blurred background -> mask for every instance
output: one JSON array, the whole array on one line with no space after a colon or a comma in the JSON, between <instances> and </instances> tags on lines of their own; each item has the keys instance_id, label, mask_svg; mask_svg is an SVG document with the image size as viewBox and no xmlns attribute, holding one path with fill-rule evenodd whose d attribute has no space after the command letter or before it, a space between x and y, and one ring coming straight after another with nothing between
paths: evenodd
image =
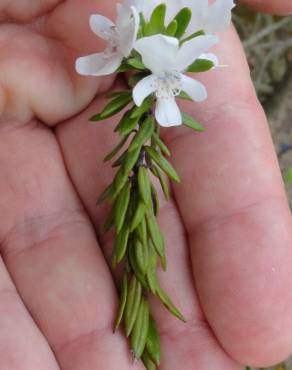
<instances>
[{"instance_id":1,"label":"blurred background","mask_svg":"<svg viewBox=\"0 0 292 370\"><path fill-rule=\"evenodd\" d=\"M233 20L242 40L248 60L250 66L252 78L259 98L267 114L272 134L284 179L291 208L292 208L292 16L284 17L276 17L254 12L243 6L238 6L235 11ZM292 358L285 362L274 367L270 370L292 370ZM265 370L263 369L255 369L246 367L246 370Z\"/></svg>"}]
</instances>

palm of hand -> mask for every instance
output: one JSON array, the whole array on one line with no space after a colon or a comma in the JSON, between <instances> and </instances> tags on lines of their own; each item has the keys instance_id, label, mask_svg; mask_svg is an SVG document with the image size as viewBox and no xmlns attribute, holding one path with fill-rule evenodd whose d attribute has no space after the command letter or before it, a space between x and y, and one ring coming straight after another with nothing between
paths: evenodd
<instances>
[{"instance_id":1,"label":"palm of hand","mask_svg":"<svg viewBox=\"0 0 292 370\"><path fill-rule=\"evenodd\" d=\"M124 338L121 334L112 335L112 323L117 302L116 290L103 253L108 257L110 240L98 235L107 210L95 208L96 197L112 177L112 171L102 164L101 158L113 145L113 121L95 125L87 122L88 117L103 105L104 101L97 99L81 114L76 115L88 105L96 93L110 88L112 80L79 77L74 71L74 62L77 56L93 52L99 47L87 26L88 15L95 12L110 15L115 1L103 5L93 1L49 1L36 5L24 0L0 6L3 20L0 30L0 109L2 113L0 140L0 209L1 215L0 232L3 260L0 270L1 291L0 316L0 368L22 370L78 370L143 368L141 364L132 365ZM185 107L213 127L198 138L182 128L167 131L164 138L173 151L173 160L182 177L182 185L174 189L174 202L162 208L160 219L168 247L169 271L161 275L162 283L182 309L188 320L185 325L168 315L158 302L153 301L153 309L159 322L165 356L161 369L210 369L235 370L240 368L236 361L260 363L276 361L288 354L291 348L291 325L290 312L292 301L290 290L291 242L291 221L271 143L262 114L253 94L243 56L236 36L229 30L221 47L222 61L230 65L230 71L212 71L205 81L210 91L210 100L205 104Z\"/></svg>"}]
</instances>

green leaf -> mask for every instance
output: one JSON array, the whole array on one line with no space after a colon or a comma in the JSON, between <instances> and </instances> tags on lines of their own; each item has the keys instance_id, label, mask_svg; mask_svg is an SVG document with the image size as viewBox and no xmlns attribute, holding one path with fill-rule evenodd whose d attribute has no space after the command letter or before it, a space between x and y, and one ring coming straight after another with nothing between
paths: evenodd
<instances>
[{"instance_id":1,"label":"green leaf","mask_svg":"<svg viewBox=\"0 0 292 370\"><path fill-rule=\"evenodd\" d=\"M186 8L181 9L174 19L175 20L177 21L177 26L178 24L177 30L175 36L176 37L180 39L185 33L190 23L192 16L192 12L190 8L184 7Z\"/></svg>"},{"instance_id":2,"label":"green leaf","mask_svg":"<svg viewBox=\"0 0 292 370\"><path fill-rule=\"evenodd\" d=\"M196 131L203 132L204 130L203 126L192 118L192 117L187 114L183 112L182 113L182 120L184 125Z\"/></svg>"},{"instance_id":3,"label":"green leaf","mask_svg":"<svg viewBox=\"0 0 292 370\"><path fill-rule=\"evenodd\" d=\"M126 183L129 175L124 170L122 166L117 172L115 176L110 190L110 194L108 196L109 200L112 201L116 198Z\"/></svg>"},{"instance_id":4,"label":"green leaf","mask_svg":"<svg viewBox=\"0 0 292 370\"><path fill-rule=\"evenodd\" d=\"M151 201L151 180L150 182L148 171L146 167L144 166L140 166L138 172L138 183L139 193L141 198L147 206Z\"/></svg>"},{"instance_id":5,"label":"green leaf","mask_svg":"<svg viewBox=\"0 0 292 370\"><path fill-rule=\"evenodd\" d=\"M132 242L131 245L129 249L129 259L130 265L135 275L138 280L147 291L148 288L148 284L146 280L145 276L141 271L138 265L136 258L134 245Z\"/></svg>"},{"instance_id":6,"label":"green leaf","mask_svg":"<svg viewBox=\"0 0 292 370\"><path fill-rule=\"evenodd\" d=\"M131 347L133 351L134 355L135 358L138 359L142 356L146 343L149 325L149 305L145 297L142 297L139 309L133 330L131 337Z\"/></svg>"},{"instance_id":7,"label":"green leaf","mask_svg":"<svg viewBox=\"0 0 292 370\"><path fill-rule=\"evenodd\" d=\"M140 201L137 206L133 217L130 224L130 229L132 233L137 227L140 223L144 217L147 209L146 205L141 201Z\"/></svg>"},{"instance_id":8,"label":"green leaf","mask_svg":"<svg viewBox=\"0 0 292 370\"><path fill-rule=\"evenodd\" d=\"M130 151L129 149L124 159L122 167L123 171L129 175L139 158L140 154L140 147Z\"/></svg>"},{"instance_id":9,"label":"green leaf","mask_svg":"<svg viewBox=\"0 0 292 370\"><path fill-rule=\"evenodd\" d=\"M159 297L167 309L176 317L180 320L184 322L186 322L186 320L184 317L176 307L171 300L167 293L163 291L163 290L160 286L157 291L157 293Z\"/></svg>"},{"instance_id":10,"label":"green leaf","mask_svg":"<svg viewBox=\"0 0 292 370\"><path fill-rule=\"evenodd\" d=\"M176 34L178 27L178 25L177 20L172 20L174 21L170 22L165 32L166 35L169 36L174 37Z\"/></svg>"},{"instance_id":11,"label":"green leaf","mask_svg":"<svg viewBox=\"0 0 292 370\"><path fill-rule=\"evenodd\" d=\"M132 93L130 92L124 92L112 100L105 106L101 113L95 115L90 118L90 121L98 121L106 119L116 114L125 108L132 100Z\"/></svg>"},{"instance_id":12,"label":"green leaf","mask_svg":"<svg viewBox=\"0 0 292 370\"><path fill-rule=\"evenodd\" d=\"M205 32L203 30L199 30L201 31L198 31L181 40L180 44L182 45L184 43L191 40L196 37L200 36L205 35Z\"/></svg>"},{"instance_id":13,"label":"green leaf","mask_svg":"<svg viewBox=\"0 0 292 370\"><path fill-rule=\"evenodd\" d=\"M190 65L187 69L187 72L195 72L193 73L205 72L213 68L214 67L214 63L212 61L205 59L198 59Z\"/></svg>"},{"instance_id":14,"label":"green leaf","mask_svg":"<svg viewBox=\"0 0 292 370\"><path fill-rule=\"evenodd\" d=\"M147 370L157 370L157 368L155 364L152 360L147 351L144 351L143 355L142 356L142 360Z\"/></svg>"},{"instance_id":15,"label":"green leaf","mask_svg":"<svg viewBox=\"0 0 292 370\"><path fill-rule=\"evenodd\" d=\"M136 229L136 235L138 239L139 239L142 244L147 244L147 237L148 239L147 232L147 226L145 218L144 217Z\"/></svg>"},{"instance_id":16,"label":"green leaf","mask_svg":"<svg viewBox=\"0 0 292 370\"><path fill-rule=\"evenodd\" d=\"M115 132L118 132L120 135L125 136L129 135L133 129L137 126L138 121L138 117L131 117L134 111L134 108L133 108L129 110L123 115L123 116L121 120L115 129Z\"/></svg>"},{"instance_id":17,"label":"green leaf","mask_svg":"<svg viewBox=\"0 0 292 370\"><path fill-rule=\"evenodd\" d=\"M149 322L149 326L146 344L146 349L153 362L158 366L160 365L161 355L160 340L156 324L153 318L151 316Z\"/></svg>"},{"instance_id":18,"label":"green leaf","mask_svg":"<svg viewBox=\"0 0 292 370\"><path fill-rule=\"evenodd\" d=\"M104 158L104 162L106 162L110 160L116 155L118 154L118 153L123 147L127 140L129 136L129 135L130 134L126 135L112 151Z\"/></svg>"},{"instance_id":19,"label":"green leaf","mask_svg":"<svg viewBox=\"0 0 292 370\"><path fill-rule=\"evenodd\" d=\"M146 275L147 269L148 269L149 259L149 255L148 246L147 244L143 244L137 239L136 239L133 244L133 246L135 254L135 258L137 262L138 267L142 275Z\"/></svg>"},{"instance_id":20,"label":"green leaf","mask_svg":"<svg viewBox=\"0 0 292 370\"><path fill-rule=\"evenodd\" d=\"M146 35L148 36L161 33L164 33L165 27L165 19L166 13L167 7L166 9L166 4L161 4L156 7L152 13L149 23L145 26L146 30L145 31Z\"/></svg>"},{"instance_id":21,"label":"green leaf","mask_svg":"<svg viewBox=\"0 0 292 370\"><path fill-rule=\"evenodd\" d=\"M115 167L117 167L121 166L127 154L127 150L125 150L115 161L112 165L113 169Z\"/></svg>"},{"instance_id":22,"label":"green leaf","mask_svg":"<svg viewBox=\"0 0 292 370\"><path fill-rule=\"evenodd\" d=\"M125 255L127 249L127 245L129 237L129 228L126 226L124 226L116 238L114 248L113 250L112 261L113 268L115 268L117 264L121 262Z\"/></svg>"},{"instance_id":23,"label":"green leaf","mask_svg":"<svg viewBox=\"0 0 292 370\"><path fill-rule=\"evenodd\" d=\"M180 182L180 179L178 175L172 165L157 151L154 148L150 147L145 147L145 149L147 153L150 157L173 181Z\"/></svg>"},{"instance_id":24,"label":"green leaf","mask_svg":"<svg viewBox=\"0 0 292 370\"><path fill-rule=\"evenodd\" d=\"M131 59L127 59L129 60L127 61L130 66L136 69L141 70L145 70L146 68L141 59L142 58L129 58Z\"/></svg>"},{"instance_id":25,"label":"green leaf","mask_svg":"<svg viewBox=\"0 0 292 370\"><path fill-rule=\"evenodd\" d=\"M149 259L147 272L146 277L149 287L152 293L155 294L158 286L157 271L157 254L154 247L152 242L150 240L149 243Z\"/></svg>"},{"instance_id":26,"label":"green leaf","mask_svg":"<svg viewBox=\"0 0 292 370\"><path fill-rule=\"evenodd\" d=\"M156 219L153 213L149 212L146 216L147 225L151 239L153 243L153 245L158 255L163 258L165 257L165 250L163 237Z\"/></svg>"},{"instance_id":27,"label":"green leaf","mask_svg":"<svg viewBox=\"0 0 292 370\"><path fill-rule=\"evenodd\" d=\"M114 333L117 330L122 320L126 304L127 297L128 291L128 278L126 272L123 277L123 279L121 287L120 302L118 312L115 323L114 328Z\"/></svg>"},{"instance_id":28,"label":"green leaf","mask_svg":"<svg viewBox=\"0 0 292 370\"><path fill-rule=\"evenodd\" d=\"M148 116L143 122L140 127L137 133L133 139L128 149L129 151L130 152L139 148L147 142L151 137L155 129L155 125L153 116Z\"/></svg>"},{"instance_id":29,"label":"green leaf","mask_svg":"<svg viewBox=\"0 0 292 370\"><path fill-rule=\"evenodd\" d=\"M158 145L158 146L162 152L164 154L168 156L172 155L171 154L169 149L168 148L163 142L160 138L158 134L154 133L153 133L152 137L156 145Z\"/></svg>"},{"instance_id":30,"label":"green leaf","mask_svg":"<svg viewBox=\"0 0 292 370\"><path fill-rule=\"evenodd\" d=\"M115 207L115 226L118 234L120 232L124 223L130 199L131 184L128 180L123 189L120 193L118 197L114 209Z\"/></svg>"},{"instance_id":31,"label":"green leaf","mask_svg":"<svg viewBox=\"0 0 292 370\"><path fill-rule=\"evenodd\" d=\"M131 118L135 118L140 117L145 113L149 111L151 109L153 102L153 98L154 97L150 96L145 99L140 107L138 107L136 106L133 110L131 116Z\"/></svg>"},{"instance_id":32,"label":"green leaf","mask_svg":"<svg viewBox=\"0 0 292 370\"><path fill-rule=\"evenodd\" d=\"M134 111L135 107L133 107L133 108L127 111L123 116L121 120L115 129L115 132L117 132L121 135L124 136L129 134L134 130L138 123L138 117L131 117Z\"/></svg>"},{"instance_id":33,"label":"green leaf","mask_svg":"<svg viewBox=\"0 0 292 370\"><path fill-rule=\"evenodd\" d=\"M142 293L142 288L140 283L134 275L132 278L129 286L127 299L126 303L124 319L125 323L126 334L127 338L131 333L136 320L136 319L140 305Z\"/></svg>"},{"instance_id":34,"label":"green leaf","mask_svg":"<svg viewBox=\"0 0 292 370\"><path fill-rule=\"evenodd\" d=\"M161 170L154 165L151 168L151 172L157 177L159 181L164 194L166 200L168 201L170 198L170 191L168 182L166 176L160 171Z\"/></svg>"}]
</instances>

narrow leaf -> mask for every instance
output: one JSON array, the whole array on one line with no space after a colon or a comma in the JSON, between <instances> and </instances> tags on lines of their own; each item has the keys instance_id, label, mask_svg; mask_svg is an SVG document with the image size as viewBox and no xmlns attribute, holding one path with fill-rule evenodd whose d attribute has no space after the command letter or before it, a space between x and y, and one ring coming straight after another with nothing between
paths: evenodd
<instances>
[{"instance_id":1,"label":"narrow leaf","mask_svg":"<svg viewBox=\"0 0 292 370\"><path fill-rule=\"evenodd\" d=\"M203 132L204 130L203 126L192 118L192 117L187 114L183 112L182 111L182 116L183 124L188 127L196 131Z\"/></svg>"},{"instance_id":2,"label":"narrow leaf","mask_svg":"<svg viewBox=\"0 0 292 370\"><path fill-rule=\"evenodd\" d=\"M139 193L141 198L147 206L151 201L151 183L148 172L147 168L144 166L140 166L138 172L138 181Z\"/></svg>"},{"instance_id":3,"label":"narrow leaf","mask_svg":"<svg viewBox=\"0 0 292 370\"><path fill-rule=\"evenodd\" d=\"M190 23L192 16L192 12L190 8L184 8L180 10L180 12L176 15L177 16L173 19L177 21L177 25L178 25L175 37L180 38L184 35Z\"/></svg>"},{"instance_id":4,"label":"narrow leaf","mask_svg":"<svg viewBox=\"0 0 292 370\"><path fill-rule=\"evenodd\" d=\"M91 117L89 121L98 121L106 119L116 114L126 107L132 100L132 93L130 92L126 92L122 94L115 98L109 103L105 106L102 112L98 114Z\"/></svg>"},{"instance_id":5,"label":"narrow leaf","mask_svg":"<svg viewBox=\"0 0 292 370\"><path fill-rule=\"evenodd\" d=\"M112 263L113 267L115 268L117 264L121 262L125 255L127 248L128 241L129 235L129 229L126 225L120 232L117 236L115 241L114 250L113 248Z\"/></svg>"},{"instance_id":6,"label":"narrow leaf","mask_svg":"<svg viewBox=\"0 0 292 370\"><path fill-rule=\"evenodd\" d=\"M170 190L168 182L166 176L160 171L161 170L154 165L151 168L151 172L157 177L159 181L164 194L166 200L168 201L170 198Z\"/></svg>"},{"instance_id":7,"label":"narrow leaf","mask_svg":"<svg viewBox=\"0 0 292 370\"><path fill-rule=\"evenodd\" d=\"M178 175L172 165L158 152L153 148L151 147L145 147L145 149L147 153L154 162L173 180L177 182L180 182L180 179Z\"/></svg>"},{"instance_id":8,"label":"narrow leaf","mask_svg":"<svg viewBox=\"0 0 292 370\"><path fill-rule=\"evenodd\" d=\"M154 119L152 116L148 116L143 122L140 127L138 132L133 139L130 145L128 150L131 151L135 150L145 144L151 137L153 133L155 128Z\"/></svg>"},{"instance_id":9,"label":"narrow leaf","mask_svg":"<svg viewBox=\"0 0 292 370\"><path fill-rule=\"evenodd\" d=\"M168 310L176 317L180 320L184 322L186 322L186 320L184 317L176 307L173 303L168 295L163 291L161 287L159 287L157 291L157 293L159 297Z\"/></svg>"},{"instance_id":10,"label":"narrow leaf","mask_svg":"<svg viewBox=\"0 0 292 370\"><path fill-rule=\"evenodd\" d=\"M121 192L118 197L114 209L115 207L115 226L118 234L120 231L124 223L126 214L128 207L130 199L130 195L131 187L130 181L127 181L127 182L124 186L123 190Z\"/></svg>"},{"instance_id":11,"label":"narrow leaf","mask_svg":"<svg viewBox=\"0 0 292 370\"><path fill-rule=\"evenodd\" d=\"M132 242L129 251L129 259L130 265L136 277L141 284L144 288L146 290L150 289L149 288L148 283L145 276L141 271L138 265L138 263L136 259L134 242L133 244Z\"/></svg>"},{"instance_id":12,"label":"narrow leaf","mask_svg":"<svg viewBox=\"0 0 292 370\"><path fill-rule=\"evenodd\" d=\"M147 370L157 370L156 364L153 362L147 351L144 351L142 358L143 363Z\"/></svg>"},{"instance_id":13,"label":"narrow leaf","mask_svg":"<svg viewBox=\"0 0 292 370\"><path fill-rule=\"evenodd\" d=\"M163 142L160 138L158 134L154 133L153 133L152 137L156 145L158 145L158 146L162 152L164 154L168 156L172 155L171 154L169 149L168 148Z\"/></svg>"},{"instance_id":14,"label":"narrow leaf","mask_svg":"<svg viewBox=\"0 0 292 370\"><path fill-rule=\"evenodd\" d=\"M150 289L153 294L155 294L158 286L157 271L157 255L155 250L151 241L150 241L148 247L149 245L149 259L147 273L146 278Z\"/></svg>"},{"instance_id":15,"label":"narrow leaf","mask_svg":"<svg viewBox=\"0 0 292 370\"><path fill-rule=\"evenodd\" d=\"M156 324L153 318L151 316L149 322L149 326L146 344L146 349L153 362L158 366L160 365L161 355L160 340Z\"/></svg>"},{"instance_id":16,"label":"narrow leaf","mask_svg":"<svg viewBox=\"0 0 292 370\"><path fill-rule=\"evenodd\" d=\"M147 208L147 206L141 201L140 201L137 206L133 217L131 222L130 227L131 232L133 232L141 222L145 215Z\"/></svg>"},{"instance_id":17,"label":"narrow leaf","mask_svg":"<svg viewBox=\"0 0 292 370\"><path fill-rule=\"evenodd\" d=\"M131 116L133 112L134 108L132 108L125 113L119 123L115 129L115 132L117 132L121 135L127 135L131 133L131 132L136 126L138 122L138 119L136 118L132 118Z\"/></svg>"},{"instance_id":18,"label":"narrow leaf","mask_svg":"<svg viewBox=\"0 0 292 370\"><path fill-rule=\"evenodd\" d=\"M143 275L145 275L147 271L149 262L149 256L148 245L146 244L142 244L137 238L134 242L133 246L138 267L140 271Z\"/></svg>"},{"instance_id":19,"label":"narrow leaf","mask_svg":"<svg viewBox=\"0 0 292 370\"><path fill-rule=\"evenodd\" d=\"M197 59L187 68L187 72L195 72L193 73L205 72L213 68L214 67L214 63L212 61L205 59Z\"/></svg>"},{"instance_id":20,"label":"narrow leaf","mask_svg":"<svg viewBox=\"0 0 292 370\"><path fill-rule=\"evenodd\" d=\"M142 356L146 343L149 326L149 305L145 297L142 297L137 317L133 330L131 337L131 345L135 358L138 359Z\"/></svg>"},{"instance_id":21,"label":"narrow leaf","mask_svg":"<svg viewBox=\"0 0 292 370\"><path fill-rule=\"evenodd\" d=\"M167 36L171 36L171 37L175 36L178 28L178 25L177 20L172 20L174 21L170 22L167 28L165 33Z\"/></svg>"},{"instance_id":22,"label":"narrow leaf","mask_svg":"<svg viewBox=\"0 0 292 370\"><path fill-rule=\"evenodd\" d=\"M125 310L125 317L124 315L126 333L127 337L129 336L133 328L138 312L140 306L142 289L141 290L141 285L140 283L135 276L133 276L130 283L128 293Z\"/></svg>"},{"instance_id":23,"label":"narrow leaf","mask_svg":"<svg viewBox=\"0 0 292 370\"><path fill-rule=\"evenodd\" d=\"M126 272L123 277L123 279L121 287L120 302L118 312L116 319L114 328L114 332L117 330L122 320L126 304L127 297L128 291L128 278Z\"/></svg>"},{"instance_id":24,"label":"narrow leaf","mask_svg":"<svg viewBox=\"0 0 292 370\"><path fill-rule=\"evenodd\" d=\"M164 23L165 25L166 8L166 4L159 4L154 10L151 16L150 21L147 25L146 27L147 31L147 36L148 36L161 33L163 33L165 29Z\"/></svg>"},{"instance_id":25,"label":"narrow leaf","mask_svg":"<svg viewBox=\"0 0 292 370\"><path fill-rule=\"evenodd\" d=\"M160 257L164 257L165 256L165 252L164 243L163 237L156 219L152 212L148 212L146 216L147 225L152 242L157 253Z\"/></svg>"},{"instance_id":26,"label":"narrow leaf","mask_svg":"<svg viewBox=\"0 0 292 370\"><path fill-rule=\"evenodd\" d=\"M141 243L146 244L147 244L147 226L146 222L145 217L144 217L136 229L136 234Z\"/></svg>"},{"instance_id":27,"label":"narrow leaf","mask_svg":"<svg viewBox=\"0 0 292 370\"><path fill-rule=\"evenodd\" d=\"M106 162L110 160L115 156L116 156L118 152L122 149L127 140L129 136L129 134L125 136L111 152L104 158L104 162Z\"/></svg>"}]
</instances>

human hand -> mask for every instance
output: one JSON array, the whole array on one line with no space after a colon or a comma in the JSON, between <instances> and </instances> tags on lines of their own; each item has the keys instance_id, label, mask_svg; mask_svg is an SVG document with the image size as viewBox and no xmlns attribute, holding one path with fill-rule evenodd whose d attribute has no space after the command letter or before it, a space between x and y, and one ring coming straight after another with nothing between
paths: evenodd
<instances>
[{"instance_id":1,"label":"human hand","mask_svg":"<svg viewBox=\"0 0 292 370\"><path fill-rule=\"evenodd\" d=\"M112 326L117 304L115 284L106 263L111 242L99 233L107 209L95 207L96 197L112 179L112 170L102 163L102 157L113 145L112 128L116 119L96 124L87 122L89 117L105 104L100 97L90 103L96 94L111 88L113 80L81 77L74 70L75 57L97 51L96 39L88 29L88 16L93 13L112 15L116 1L98 2L90 0L44 1L34 6L31 1L10 0L8 5L0 5L0 12L3 22L0 29L0 105L2 120L0 128L0 229L2 260L0 270L0 369L11 370L110 370L143 369L141 363L131 364L126 342L121 334L112 335ZM210 71L204 81L210 94L206 103L188 104L186 108L206 126L206 133L196 135L182 127L166 130L163 137L172 151L172 159L182 178L182 184L174 187L173 201L161 209L160 220L166 238L169 260L169 270L161 275L162 284L179 305L188 320L187 324L180 323L165 311L159 302L153 301L153 309L159 322L165 356L161 370L236 370L241 368L240 363L267 365L281 360L290 353L292 345L291 245L292 241L291 217L284 192L280 173L264 114L255 96L242 50L235 32L231 29L222 36L218 52L221 64L228 64L230 68ZM282 9L292 11L290 1L283 2ZM273 2L265 1L265 6L273 10ZM277 12L282 2L277 1Z\"/></svg>"}]
</instances>

